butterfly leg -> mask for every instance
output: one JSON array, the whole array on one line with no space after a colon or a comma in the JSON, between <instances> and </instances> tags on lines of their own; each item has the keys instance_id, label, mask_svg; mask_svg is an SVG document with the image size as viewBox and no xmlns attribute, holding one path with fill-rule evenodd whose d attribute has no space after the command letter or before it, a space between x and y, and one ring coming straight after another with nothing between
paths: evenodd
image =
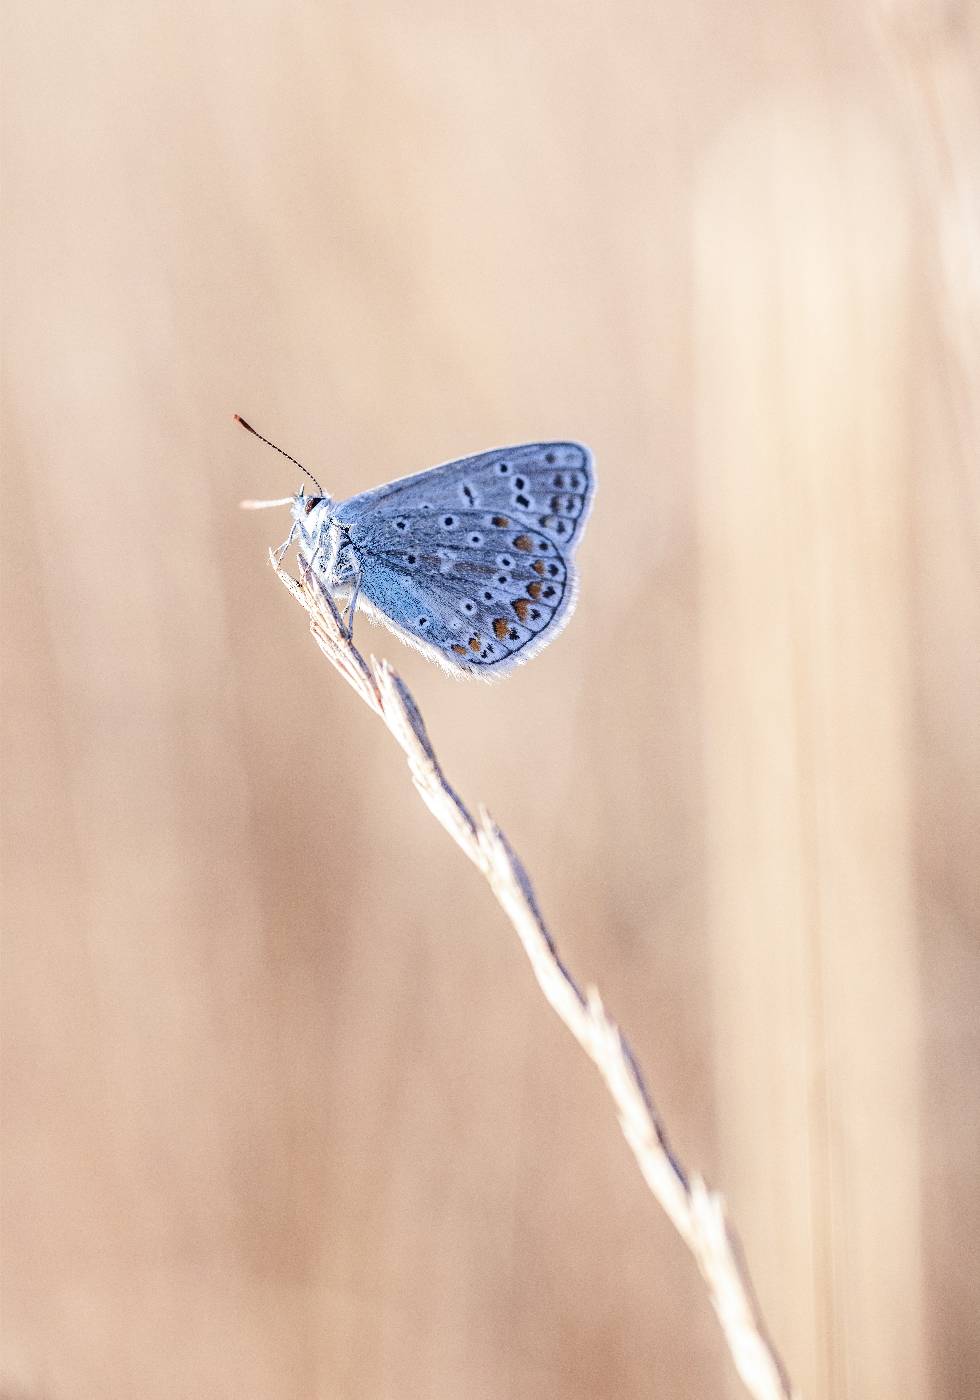
<instances>
[{"instance_id":1,"label":"butterfly leg","mask_svg":"<svg viewBox=\"0 0 980 1400\"><path fill-rule=\"evenodd\" d=\"M317 529L308 538L309 565L312 569L319 559L319 569L322 574L327 574L327 547L329 540L330 523L328 519L322 521Z\"/></svg>"},{"instance_id":2,"label":"butterfly leg","mask_svg":"<svg viewBox=\"0 0 980 1400\"><path fill-rule=\"evenodd\" d=\"M290 546L298 528L298 522L294 522L287 537L283 544L275 551L275 557L277 566L281 565L283 559Z\"/></svg>"},{"instance_id":3,"label":"butterfly leg","mask_svg":"<svg viewBox=\"0 0 980 1400\"><path fill-rule=\"evenodd\" d=\"M355 560L356 577L346 609L345 630L348 642L353 640L353 623L362 580L360 565Z\"/></svg>"}]
</instances>

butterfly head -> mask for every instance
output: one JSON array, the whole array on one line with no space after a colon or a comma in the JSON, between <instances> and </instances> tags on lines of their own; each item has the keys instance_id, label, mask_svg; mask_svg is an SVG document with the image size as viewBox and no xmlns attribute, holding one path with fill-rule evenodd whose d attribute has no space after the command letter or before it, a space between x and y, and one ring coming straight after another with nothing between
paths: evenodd
<instances>
[{"instance_id":1,"label":"butterfly head","mask_svg":"<svg viewBox=\"0 0 980 1400\"><path fill-rule=\"evenodd\" d=\"M331 497L320 492L308 494L301 488L292 499L291 509L292 523L289 539L296 539L301 556L309 560L317 553L324 560L335 552L339 542L334 539L340 529L332 514L333 502Z\"/></svg>"},{"instance_id":2,"label":"butterfly head","mask_svg":"<svg viewBox=\"0 0 980 1400\"><path fill-rule=\"evenodd\" d=\"M299 524L308 526L311 522L310 517L319 516L324 506L329 510L331 498L323 494L315 493L307 494L301 486L292 500L291 513L294 520Z\"/></svg>"}]
</instances>

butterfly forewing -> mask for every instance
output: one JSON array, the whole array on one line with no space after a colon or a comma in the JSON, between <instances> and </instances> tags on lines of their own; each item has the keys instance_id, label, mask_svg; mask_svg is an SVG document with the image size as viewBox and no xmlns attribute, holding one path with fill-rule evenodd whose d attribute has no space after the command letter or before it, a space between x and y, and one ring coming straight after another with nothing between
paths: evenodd
<instances>
[{"instance_id":1,"label":"butterfly forewing","mask_svg":"<svg viewBox=\"0 0 980 1400\"><path fill-rule=\"evenodd\" d=\"M453 461L379 487L337 505L336 514L345 523L354 523L375 515L415 511L450 514L456 511L475 510L497 515L509 522L511 518L545 532L567 551L583 527L591 504L593 481L591 458L587 449L579 443L555 442L510 447Z\"/></svg>"}]
</instances>

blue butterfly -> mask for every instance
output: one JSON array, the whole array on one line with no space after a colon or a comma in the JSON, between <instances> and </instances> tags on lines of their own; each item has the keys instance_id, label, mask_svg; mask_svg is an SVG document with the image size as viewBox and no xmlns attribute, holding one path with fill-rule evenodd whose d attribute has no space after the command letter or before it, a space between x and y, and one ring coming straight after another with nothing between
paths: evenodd
<instances>
[{"instance_id":1,"label":"blue butterfly","mask_svg":"<svg viewBox=\"0 0 980 1400\"><path fill-rule=\"evenodd\" d=\"M319 492L250 505L290 504L294 522L280 554L297 538L299 555L335 598L346 600L346 624L349 635L357 606L449 671L495 677L535 655L561 632L574 610L578 585L572 558L590 511L595 485L589 449L575 442L549 442L515 446L452 461L336 502L315 483Z\"/></svg>"}]
</instances>

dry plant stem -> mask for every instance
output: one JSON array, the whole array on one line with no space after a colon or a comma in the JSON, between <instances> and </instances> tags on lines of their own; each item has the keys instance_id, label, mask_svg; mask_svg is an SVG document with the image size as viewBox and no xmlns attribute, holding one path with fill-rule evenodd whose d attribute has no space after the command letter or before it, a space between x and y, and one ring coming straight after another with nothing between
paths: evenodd
<instances>
[{"instance_id":1,"label":"dry plant stem","mask_svg":"<svg viewBox=\"0 0 980 1400\"><path fill-rule=\"evenodd\" d=\"M308 571L300 583L279 567L274 554L269 557L283 585L309 614L311 629L317 644L370 709L380 717L405 753L415 786L428 807L483 875L520 937L539 984L548 1001L599 1070L616 1105L621 1128L650 1189L695 1257L739 1374L749 1394L759 1400L786 1400L797 1395L766 1332L735 1235L727 1220L723 1200L700 1179L685 1172L672 1149L629 1046L593 987L582 991L564 965L539 910L529 878L501 830L483 808L474 818L445 778L412 695L387 662L366 661L348 637L333 597Z\"/></svg>"}]
</instances>

